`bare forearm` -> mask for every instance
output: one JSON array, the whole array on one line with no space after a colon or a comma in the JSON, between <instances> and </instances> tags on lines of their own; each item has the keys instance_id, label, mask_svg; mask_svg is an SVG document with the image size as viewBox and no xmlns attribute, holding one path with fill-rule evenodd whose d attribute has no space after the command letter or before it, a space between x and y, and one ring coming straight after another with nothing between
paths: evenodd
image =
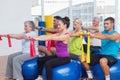
<instances>
[{"instance_id":1,"label":"bare forearm","mask_svg":"<svg viewBox=\"0 0 120 80\"><path fill-rule=\"evenodd\" d=\"M100 39L102 39L100 40L107 39L107 35L103 34L99 34L101 33L97 34L92 34L94 35L90 37Z\"/></svg>"},{"instance_id":2,"label":"bare forearm","mask_svg":"<svg viewBox=\"0 0 120 80\"><path fill-rule=\"evenodd\" d=\"M8 37L9 35L10 38L21 39L27 39L29 37L23 34L0 34L1 37Z\"/></svg>"},{"instance_id":3,"label":"bare forearm","mask_svg":"<svg viewBox=\"0 0 120 80\"><path fill-rule=\"evenodd\" d=\"M70 35L70 37L79 37L81 35L78 33L72 33L68 35Z\"/></svg>"},{"instance_id":4,"label":"bare forearm","mask_svg":"<svg viewBox=\"0 0 120 80\"><path fill-rule=\"evenodd\" d=\"M51 40L51 37L48 35L42 35L44 36L40 36L33 38L37 41L39 40L44 41Z\"/></svg>"},{"instance_id":5,"label":"bare forearm","mask_svg":"<svg viewBox=\"0 0 120 80\"><path fill-rule=\"evenodd\" d=\"M88 35L88 33L80 32L82 33L78 32L76 33L70 33L70 37L79 37L81 35L87 37Z\"/></svg>"},{"instance_id":6,"label":"bare forearm","mask_svg":"<svg viewBox=\"0 0 120 80\"><path fill-rule=\"evenodd\" d=\"M60 41L64 41L68 39L69 39L69 35L63 35L59 36L61 35L58 36L58 34L53 34L49 35L45 35L36 37L34 39L38 41L38 40L45 41L51 40Z\"/></svg>"},{"instance_id":7,"label":"bare forearm","mask_svg":"<svg viewBox=\"0 0 120 80\"><path fill-rule=\"evenodd\" d=\"M85 27L82 29L87 30L98 30L98 27L88 26L90 27Z\"/></svg>"},{"instance_id":8,"label":"bare forearm","mask_svg":"<svg viewBox=\"0 0 120 80\"><path fill-rule=\"evenodd\" d=\"M58 29L50 28L43 28L42 30L46 32L53 33L51 32L55 32L55 33L60 31Z\"/></svg>"},{"instance_id":9,"label":"bare forearm","mask_svg":"<svg viewBox=\"0 0 120 80\"><path fill-rule=\"evenodd\" d=\"M25 39L27 36L23 34L9 34L11 38L20 39Z\"/></svg>"}]
</instances>

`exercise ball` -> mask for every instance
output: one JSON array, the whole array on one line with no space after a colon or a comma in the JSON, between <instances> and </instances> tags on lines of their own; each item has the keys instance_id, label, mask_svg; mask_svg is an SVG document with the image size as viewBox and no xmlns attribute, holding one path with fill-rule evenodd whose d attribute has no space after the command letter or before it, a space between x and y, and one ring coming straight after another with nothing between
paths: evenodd
<instances>
[{"instance_id":1,"label":"exercise ball","mask_svg":"<svg viewBox=\"0 0 120 80\"><path fill-rule=\"evenodd\" d=\"M118 62L110 67L110 76L111 80L120 80L120 60L119 58ZM104 74L99 64L98 64L94 66L93 65L92 69L94 77L98 80L104 80L105 78Z\"/></svg>"},{"instance_id":2,"label":"exercise ball","mask_svg":"<svg viewBox=\"0 0 120 80\"><path fill-rule=\"evenodd\" d=\"M52 69L52 80L80 80L81 74L81 65L79 61L77 60L71 60L71 62L67 64L56 67ZM45 66L42 73L43 77L43 80L46 80L46 73Z\"/></svg>"},{"instance_id":3,"label":"exercise ball","mask_svg":"<svg viewBox=\"0 0 120 80\"><path fill-rule=\"evenodd\" d=\"M35 80L38 76L38 72L37 59L38 57L31 59L24 62L22 66L22 74L25 80Z\"/></svg>"}]
</instances>

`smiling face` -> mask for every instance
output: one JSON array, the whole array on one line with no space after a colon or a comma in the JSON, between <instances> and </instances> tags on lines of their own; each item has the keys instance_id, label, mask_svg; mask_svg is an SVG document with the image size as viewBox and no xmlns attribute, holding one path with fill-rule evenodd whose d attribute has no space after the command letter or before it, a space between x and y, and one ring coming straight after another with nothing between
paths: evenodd
<instances>
[{"instance_id":1,"label":"smiling face","mask_svg":"<svg viewBox=\"0 0 120 80\"><path fill-rule=\"evenodd\" d=\"M99 22L100 22L98 18L95 17L94 19L93 17L92 24L94 27L98 27L99 26Z\"/></svg>"},{"instance_id":2,"label":"smiling face","mask_svg":"<svg viewBox=\"0 0 120 80\"><path fill-rule=\"evenodd\" d=\"M114 23L109 20L106 20L104 24L105 28L107 31L111 31L113 29L114 25Z\"/></svg>"},{"instance_id":3,"label":"smiling face","mask_svg":"<svg viewBox=\"0 0 120 80\"><path fill-rule=\"evenodd\" d=\"M28 24L30 23L25 22L24 25L24 29L26 33L32 31L32 27Z\"/></svg>"},{"instance_id":4,"label":"smiling face","mask_svg":"<svg viewBox=\"0 0 120 80\"><path fill-rule=\"evenodd\" d=\"M74 27L76 30L81 28L82 25L74 21L73 23Z\"/></svg>"},{"instance_id":5,"label":"smiling face","mask_svg":"<svg viewBox=\"0 0 120 80\"><path fill-rule=\"evenodd\" d=\"M62 31L66 28L66 24L65 24L60 20L59 19L57 28L61 31Z\"/></svg>"},{"instance_id":6,"label":"smiling face","mask_svg":"<svg viewBox=\"0 0 120 80\"><path fill-rule=\"evenodd\" d=\"M73 24L75 29L76 29L80 26L79 25L78 23L74 21Z\"/></svg>"},{"instance_id":7,"label":"smiling face","mask_svg":"<svg viewBox=\"0 0 120 80\"><path fill-rule=\"evenodd\" d=\"M82 25L82 21L79 19L75 19L77 20L74 20L73 24L75 29L77 30L81 29Z\"/></svg>"}]
</instances>

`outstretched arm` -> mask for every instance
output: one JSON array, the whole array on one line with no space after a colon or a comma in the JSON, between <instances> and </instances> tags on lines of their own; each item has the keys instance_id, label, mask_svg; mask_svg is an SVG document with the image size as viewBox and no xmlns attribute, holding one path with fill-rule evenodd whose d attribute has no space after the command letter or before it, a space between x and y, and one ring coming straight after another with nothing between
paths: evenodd
<instances>
[{"instance_id":1,"label":"outstretched arm","mask_svg":"<svg viewBox=\"0 0 120 80\"><path fill-rule=\"evenodd\" d=\"M79 37L80 36L79 32L74 33L76 32L73 31L70 31L69 33L70 37Z\"/></svg>"},{"instance_id":2,"label":"outstretched arm","mask_svg":"<svg viewBox=\"0 0 120 80\"><path fill-rule=\"evenodd\" d=\"M51 28L44 28L41 30L47 32L51 33L55 33L59 32L59 29Z\"/></svg>"},{"instance_id":3,"label":"outstretched arm","mask_svg":"<svg viewBox=\"0 0 120 80\"><path fill-rule=\"evenodd\" d=\"M61 41L65 41L68 40L69 36L68 34L64 35L54 34L50 34L52 35L44 35L33 38L36 40L40 40L44 41L51 40Z\"/></svg>"},{"instance_id":4,"label":"outstretched arm","mask_svg":"<svg viewBox=\"0 0 120 80\"><path fill-rule=\"evenodd\" d=\"M69 32L70 37L79 37L81 35L87 37L88 35L88 33L81 32L77 32L75 33L74 31L70 31L72 32ZM80 35L80 33L81 33L81 34Z\"/></svg>"},{"instance_id":5,"label":"outstretched arm","mask_svg":"<svg viewBox=\"0 0 120 80\"><path fill-rule=\"evenodd\" d=\"M102 40L103 39L107 39L112 40L119 41L119 39L120 35L117 33L111 34L113 35L103 34L99 32L100 33L90 34L90 36L94 38L101 39Z\"/></svg>"},{"instance_id":6,"label":"outstretched arm","mask_svg":"<svg viewBox=\"0 0 120 80\"><path fill-rule=\"evenodd\" d=\"M1 34L1 37L7 37L7 35L8 35L12 38L19 39L26 39L27 37L27 36L23 34Z\"/></svg>"},{"instance_id":7,"label":"outstretched arm","mask_svg":"<svg viewBox=\"0 0 120 80\"><path fill-rule=\"evenodd\" d=\"M36 26L37 31L38 30L43 29L41 30L47 32L51 33L55 33L59 32L59 29L53 28L47 28Z\"/></svg>"},{"instance_id":8,"label":"outstretched arm","mask_svg":"<svg viewBox=\"0 0 120 80\"><path fill-rule=\"evenodd\" d=\"M87 30L98 30L99 32L98 27L88 26L89 27L85 27L82 29Z\"/></svg>"}]
</instances>

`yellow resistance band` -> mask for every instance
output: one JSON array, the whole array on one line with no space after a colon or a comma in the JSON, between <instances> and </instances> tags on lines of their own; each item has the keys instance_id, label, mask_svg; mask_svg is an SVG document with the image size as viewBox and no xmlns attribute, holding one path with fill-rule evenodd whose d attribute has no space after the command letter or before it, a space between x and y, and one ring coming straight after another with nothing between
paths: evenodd
<instances>
[{"instance_id":1,"label":"yellow resistance band","mask_svg":"<svg viewBox=\"0 0 120 80\"><path fill-rule=\"evenodd\" d=\"M83 44L79 44L82 46L82 51L81 58L81 62L84 62L85 61L85 57L84 52ZM82 38L83 40L82 34L84 33L80 32L79 31L80 37L80 42L83 43Z\"/></svg>"},{"instance_id":2,"label":"yellow resistance band","mask_svg":"<svg viewBox=\"0 0 120 80\"><path fill-rule=\"evenodd\" d=\"M90 63L90 33L88 31L88 40L87 45L87 49L86 62L89 63Z\"/></svg>"}]
</instances>

